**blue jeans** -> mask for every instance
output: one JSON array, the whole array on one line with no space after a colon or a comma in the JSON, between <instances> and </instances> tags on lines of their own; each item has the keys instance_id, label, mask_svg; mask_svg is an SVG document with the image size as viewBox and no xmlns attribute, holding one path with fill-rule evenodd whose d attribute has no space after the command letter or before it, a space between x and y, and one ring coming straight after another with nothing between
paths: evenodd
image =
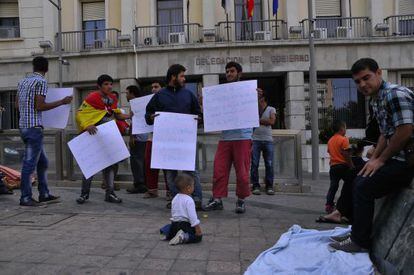
<instances>
[{"instance_id":1,"label":"blue jeans","mask_svg":"<svg viewBox=\"0 0 414 275\"><path fill-rule=\"evenodd\" d=\"M194 179L194 191L192 195L195 202L196 201L202 201L202 188L200 182L200 178L198 169L196 167L195 171L183 171L183 173L185 173L193 177ZM177 177L178 171L176 170L164 170L164 171L169 189L173 198L179 192L175 184L175 178Z\"/></svg>"},{"instance_id":2,"label":"blue jeans","mask_svg":"<svg viewBox=\"0 0 414 275\"><path fill-rule=\"evenodd\" d=\"M196 243L201 242L203 236L199 236L195 235L195 228L190 226L192 225L188 222L182 221L180 222L173 222L164 226L160 229L160 233L166 236L167 240L170 240L175 237L175 236L179 230L183 230L186 234L185 243Z\"/></svg>"},{"instance_id":3,"label":"blue jeans","mask_svg":"<svg viewBox=\"0 0 414 275\"><path fill-rule=\"evenodd\" d=\"M21 196L20 201L25 202L29 201L32 197L32 187L31 176L36 168L38 183L39 197L49 197L49 192L47 184L46 172L48 167L48 160L45 153L43 145L43 128L24 128L20 130L21 137L25 145L25 150L22 168L21 173Z\"/></svg>"},{"instance_id":4,"label":"blue jeans","mask_svg":"<svg viewBox=\"0 0 414 275\"><path fill-rule=\"evenodd\" d=\"M260 158L260 153L263 152L263 156L265 163L265 172L266 188L272 188L273 186L274 174L273 165L274 149L274 145L272 141L258 141L254 140L252 148L252 158L251 165L250 178L253 188L260 188L258 170Z\"/></svg>"}]
</instances>

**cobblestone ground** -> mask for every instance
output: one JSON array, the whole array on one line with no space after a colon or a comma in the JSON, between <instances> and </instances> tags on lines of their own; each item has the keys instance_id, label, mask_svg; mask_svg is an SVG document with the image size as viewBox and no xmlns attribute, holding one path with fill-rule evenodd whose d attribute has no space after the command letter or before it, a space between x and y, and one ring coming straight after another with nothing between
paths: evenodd
<instances>
[{"instance_id":1,"label":"cobblestone ground","mask_svg":"<svg viewBox=\"0 0 414 275\"><path fill-rule=\"evenodd\" d=\"M236 199L234 193L224 201L224 210L213 212L199 212L199 217L202 223L203 241L198 244L171 246L166 242L159 240L158 228L169 222L170 215L163 195L155 199L144 199L141 194L126 194L124 189L116 193L125 201L119 205L110 204L103 201L104 195L103 190L96 188L92 189L90 201L83 205L77 205L75 201L79 193L79 188L69 187L51 187L52 193L62 197L61 203L48 205L44 208L30 209L18 206L19 190L12 196L0 196L0 274L7 274L207 274L223 273L230 274L241 274L252 263L259 253L275 244L279 237L295 223L307 228L328 229L333 225L318 225L314 221L323 209L325 192L328 186L327 179L312 183L312 192L305 194L277 194L273 196L265 195L250 197L247 202L247 211L243 216L234 213ZM209 192L204 192L205 198L209 198Z\"/></svg>"}]
</instances>

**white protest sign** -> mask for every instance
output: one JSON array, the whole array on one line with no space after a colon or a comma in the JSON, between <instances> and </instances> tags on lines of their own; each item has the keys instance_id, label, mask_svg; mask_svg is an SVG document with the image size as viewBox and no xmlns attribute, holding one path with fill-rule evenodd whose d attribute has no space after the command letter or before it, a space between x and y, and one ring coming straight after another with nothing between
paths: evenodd
<instances>
[{"instance_id":1,"label":"white protest sign","mask_svg":"<svg viewBox=\"0 0 414 275\"><path fill-rule=\"evenodd\" d=\"M197 138L197 115L192 115L163 112L156 112L160 115L155 118L151 161L151 168L156 169L182 170L187 171L194 171L195 169L196 146Z\"/></svg>"},{"instance_id":2,"label":"white protest sign","mask_svg":"<svg viewBox=\"0 0 414 275\"><path fill-rule=\"evenodd\" d=\"M71 108L71 104L65 104L50 110L42 112L42 123L45 128L51 128L64 129L67 125ZM68 96L73 96L73 88L49 88L44 102L48 103L60 100Z\"/></svg>"},{"instance_id":3,"label":"white protest sign","mask_svg":"<svg viewBox=\"0 0 414 275\"><path fill-rule=\"evenodd\" d=\"M130 100L131 110L134 114L132 118L132 134L140 134L149 133L153 131L153 125L148 125L145 120L146 106L153 96L154 95L150 95L138 98L137 98Z\"/></svg>"},{"instance_id":4,"label":"white protest sign","mask_svg":"<svg viewBox=\"0 0 414 275\"><path fill-rule=\"evenodd\" d=\"M129 152L114 120L101 125L97 126L98 131L95 135L91 135L87 132L85 132L68 142L68 145L84 176L87 179L94 175L105 168L111 165L119 162L130 156Z\"/></svg>"},{"instance_id":5,"label":"white protest sign","mask_svg":"<svg viewBox=\"0 0 414 275\"><path fill-rule=\"evenodd\" d=\"M248 81L242 81L206 87L202 88L203 98L204 131L207 132L237 129L259 127L258 97L257 92L257 80L252 80Z\"/></svg>"}]
</instances>

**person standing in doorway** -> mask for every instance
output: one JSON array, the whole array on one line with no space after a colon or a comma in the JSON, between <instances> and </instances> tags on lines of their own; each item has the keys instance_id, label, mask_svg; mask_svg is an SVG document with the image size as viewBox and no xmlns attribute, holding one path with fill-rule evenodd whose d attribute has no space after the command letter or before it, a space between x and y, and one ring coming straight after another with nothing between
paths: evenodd
<instances>
[{"instance_id":1,"label":"person standing in doorway","mask_svg":"<svg viewBox=\"0 0 414 275\"><path fill-rule=\"evenodd\" d=\"M268 105L268 101L265 94L259 98L259 108L260 126L254 129L253 136L253 141L250 177L253 189L252 194L257 195L261 194L258 171L261 151L262 152L265 164L265 182L266 194L270 195L274 195L273 185L274 175L273 163L274 151L274 147L272 133L272 127L276 121L276 112L275 108Z\"/></svg>"},{"instance_id":2,"label":"person standing in doorway","mask_svg":"<svg viewBox=\"0 0 414 275\"><path fill-rule=\"evenodd\" d=\"M19 124L20 134L25 146L25 150L21 174L21 192L20 205L25 206L39 206L45 203L56 202L60 197L52 195L48 189L46 172L48 167L48 160L44 149L43 140L43 135L42 112L53 109L62 105L71 103L73 97L67 97L57 101L46 103L45 100L48 90L48 84L45 75L48 71L48 60L40 56L33 59L32 63L33 67L33 73L20 81L17 88L17 97L16 106L20 113ZM31 175L36 170L38 179L39 201L32 198L32 184Z\"/></svg>"}]
</instances>

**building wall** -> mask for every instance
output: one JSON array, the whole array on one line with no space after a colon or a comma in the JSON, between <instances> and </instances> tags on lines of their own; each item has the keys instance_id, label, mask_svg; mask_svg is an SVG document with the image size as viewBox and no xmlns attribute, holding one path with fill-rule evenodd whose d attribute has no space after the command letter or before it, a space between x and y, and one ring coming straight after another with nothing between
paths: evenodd
<instances>
[{"instance_id":1,"label":"building wall","mask_svg":"<svg viewBox=\"0 0 414 275\"><path fill-rule=\"evenodd\" d=\"M110 28L115 28L119 30L121 30L121 5L122 1L116 0L108 0L107 6L106 4L107 9L106 13L108 18L107 27Z\"/></svg>"}]
</instances>

